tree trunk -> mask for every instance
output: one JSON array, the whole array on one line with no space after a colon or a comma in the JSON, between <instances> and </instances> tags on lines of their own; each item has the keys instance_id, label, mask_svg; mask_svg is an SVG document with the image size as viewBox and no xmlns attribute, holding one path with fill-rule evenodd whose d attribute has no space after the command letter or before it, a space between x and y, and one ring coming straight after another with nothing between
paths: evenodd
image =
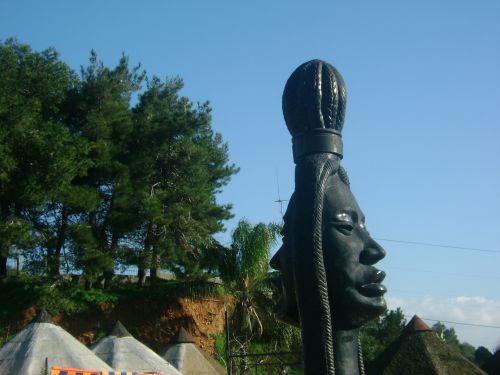
<instances>
[{"instance_id":1,"label":"tree trunk","mask_svg":"<svg viewBox=\"0 0 500 375\"><path fill-rule=\"evenodd\" d=\"M113 261L113 265L116 258L117 253L118 239L118 235L115 233L113 233L112 236L110 248L110 256L112 257ZM112 279L114 275L114 265L111 269L104 272L104 289L110 289L112 283Z\"/></svg>"},{"instance_id":2,"label":"tree trunk","mask_svg":"<svg viewBox=\"0 0 500 375\"><path fill-rule=\"evenodd\" d=\"M58 230L57 235L54 251L49 253L48 250L48 257L47 261L48 275L54 278L60 276L60 255L66 239L66 235L68 224L68 209L64 206L62 206L61 211L61 224Z\"/></svg>"},{"instance_id":3,"label":"tree trunk","mask_svg":"<svg viewBox=\"0 0 500 375\"><path fill-rule=\"evenodd\" d=\"M9 245L4 243L0 245L0 278L6 277L7 275L7 257L9 253ZM2 222L7 218L9 213L8 210L5 205L1 205L0 208L0 219Z\"/></svg>"},{"instance_id":4,"label":"tree trunk","mask_svg":"<svg viewBox=\"0 0 500 375\"><path fill-rule=\"evenodd\" d=\"M154 236L153 223L149 221L147 228L146 237L144 240L144 253L147 258L148 253L151 252L151 263L149 269L149 282L151 286L156 286L158 279L158 274L159 270L158 267L159 261L156 252L155 240Z\"/></svg>"},{"instance_id":5,"label":"tree trunk","mask_svg":"<svg viewBox=\"0 0 500 375\"><path fill-rule=\"evenodd\" d=\"M138 269L138 285L143 286L145 285L146 279L146 272L144 268L140 267Z\"/></svg>"},{"instance_id":6,"label":"tree trunk","mask_svg":"<svg viewBox=\"0 0 500 375\"><path fill-rule=\"evenodd\" d=\"M105 271L103 275L104 277L104 281L103 288L107 290L108 290L111 288L113 276L114 276L114 271L112 270L110 271Z\"/></svg>"},{"instance_id":7,"label":"tree trunk","mask_svg":"<svg viewBox=\"0 0 500 375\"><path fill-rule=\"evenodd\" d=\"M160 257L158 253L157 252L156 246L153 246L153 252L151 260L150 279L150 285L154 287L155 286L157 285L160 273Z\"/></svg>"},{"instance_id":8,"label":"tree trunk","mask_svg":"<svg viewBox=\"0 0 500 375\"><path fill-rule=\"evenodd\" d=\"M8 276L7 275L7 257L1 256L0 254L0 278Z\"/></svg>"}]
</instances>

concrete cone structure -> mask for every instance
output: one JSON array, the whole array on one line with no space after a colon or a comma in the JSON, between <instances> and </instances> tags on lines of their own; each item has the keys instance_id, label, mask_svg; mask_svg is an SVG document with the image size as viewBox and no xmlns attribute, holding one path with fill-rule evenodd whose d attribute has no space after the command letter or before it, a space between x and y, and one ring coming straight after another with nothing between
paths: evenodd
<instances>
[{"instance_id":1,"label":"concrete cone structure","mask_svg":"<svg viewBox=\"0 0 500 375\"><path fill-rule=\"evenodd\" d=\"M91 349L98 357L117 370L133 371L140 372L155 372L164 375L182 375L177 369L156 353L131 335L121 322L117 321L115 326L108 336L103 338L91 346Z\"/></svg>"},{"instance_id":2,"label":"concrete cone structure","mask_svg":"<svg viewBox=\"0 0 500 375\"><path fill-rule=\"evenodd\" d=\"M169 362L185 375L218 375L227 374L226 369L196 346L193 338L182 326L162 355L162 357Z\"/></svg>"},{"instance_id":3,"label":"concrete cone structure","mask_svg":"<svg viewBox=\"0 0 500 375\"><path fill-rule=\"evenodd\" d=\"M50 373L51 367L61 367L103 371L112 371L111 367L104 362L84 345L62 328L54 323L48 312L41 310L28 325L5 344L0 350L0 374L39 375L46 370Z\"/></svg>"},{"instance_id":4,"label":"concrete cone structure","mask_svg":"<svg viewBox=\"0 0 500 375\"><path fill-rule=\"evenodd\" d=\"M367 374L388 375L420 375L424 374L429 375L483 375L485 373L475 365L464 357L456 350L437 337L430 327L421 319L416 314L405 327L400 337L392 343L367 367Z\"/></svg>"}]
</instances>

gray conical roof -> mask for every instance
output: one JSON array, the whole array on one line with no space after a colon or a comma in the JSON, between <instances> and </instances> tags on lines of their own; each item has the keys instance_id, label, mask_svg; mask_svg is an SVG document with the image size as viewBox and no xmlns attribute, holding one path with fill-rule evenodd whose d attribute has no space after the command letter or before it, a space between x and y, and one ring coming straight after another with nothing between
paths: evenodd
<instances>
[{"instance_id":1,"label":"gray conical roof","mask_svg":"<svg viewBox=\"0 0 500 375\"><path fill-rule=\"evenodd\" d=\"M47 358L48 371L52 366L71 368L88 369L102 371L112 371L110 367L64 329L55 324L47 312L41 310L28 325L5 344L0 350L0 374L40 375L41 371L45 370Z\"/></svg>"},{"instance_id":2,"label":"gray conical roof","mask_svg":"<svg viewBox=\"0 0 500 375\"><path fill-rule=\"evenodd\" d=\"M157 372L166 375L181 375L174 366L173 366L148 347L133 337L120 322L117 322L114 328L109 336L103 338L91 346L91 350L100 358L113 368L120 371L124 370L142 372Z\"/></svg>"},{"instance_id":3,"label":"gray conical roof","mask_svg":"<svg viewBox=\"0 0 500 375\"><path fill-rule=\"evenodd\" d=\"M223 375L227 374L227 370L221 365L207 354L205 353L193 343L179 343L169 345L163 354L163 358L165 359L178 369L183 375Z\"/></svg>"},{"instance_id":4,"label":"gray conical roof","mask_svg":"<svg viewBox=\"0 0 500 375\"><path fill-rule=\"evenodd\" d=\"M187 343L195 343L195 341L193 337L182 327L178 330L178 331L176 335L174 336L170 342L170 344Z\"/></svg>"},{"instance_id":5,"label":"gray conical roof","mask_svg":"<svg viewBox=\"0 0 500 375\"><path fill-rule=\"evenodd\" d=\"M51 315L44 309L39 309L38 311L37 309L37 314L35 316L30 322L31 323L48 323L55 324L55 322L53 320Z\"/></svg>"},{"instance_id":6,"label":"gray conical roof","mask_svg":"<svg viewBox=\"0 0 500 375\"><path fill-rule=\"evenodd\" d=\"M109 336L115 336L119 338L124 337L132 336L120 321L117 321L114 327L109 334Z\"/></svg>"}]
</instances>

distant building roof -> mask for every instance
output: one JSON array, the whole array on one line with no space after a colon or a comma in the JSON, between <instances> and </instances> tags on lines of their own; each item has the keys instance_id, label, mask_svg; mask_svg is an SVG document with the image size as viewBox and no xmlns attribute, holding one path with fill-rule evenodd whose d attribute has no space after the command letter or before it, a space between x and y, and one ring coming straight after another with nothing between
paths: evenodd
<instances>
[{"instance_id":1,"label":"distant building roof","mask_svg":"<svg viewBox=\"0 0 500 375\"><path fill-rule=\"evenodd\" d=\"M53 320L51 315L44 309L39 309L41 310L37 310L37 314L35 316L30 322L31 323L48 323L55 324L55 322Z\"/></svg>"},{"instance_id":2,"label":"distant building roof","mask_svg":"<svg viewBox=\"0 0 500 375\"><path fill-rule=\"evenodd\" d=\"M119 338L124 337L128 337L128 336L132 337L132 336L120 321L117 321L115 324L114 328L111 331L109 335L110 336L114 336Z\"/></svg>"},{"instance_id":3,"label":"distant building roof","mask_svg":"<svg viewBox=\"0 0 500 375\"><path fill-rule=\"evenodd\" d=\"M183 328L181 327L168 346L162 356L165 359L173 365L184 375L223 375L227 373L226 369L202 350L195 345L195 341L191 335Z\"/></svg>"},{"instance_id":4,"label":"distant building roof","mask_svg":"<svg viewBox=\"0 0 500 375\"><path fill-rule=\"evenodd\" d=\"M368 374L387 375L397 375L401 374L410 375L432 374L437 375L451 374L456 375L481 375L485 374L484 372L443 341L438 338L427 325L419 317L415 315L405 327L400 337L393 342L371 363L367 366Z\"/></svg>"},{"instance_id":5,"label":"distant building roof","mask_svg":"<svg viewBox=\"0 0 500 375\"><path fill-rule=\"evenodd\" d=\"M69 333L55 323L47 312L42 310L38 312L34 319L22 330L9 340L0 350L0 374L40 375L41 371L52 366L108 371L113 370L111 368Z\"/></svg>"},{"instance_id":6,"label":"distant building roof","mask_svg":"<svg viewBox=\"0 0 500 375\"><path fill-rule=\"evenodd\" d=\"M432 330L421 318L416 315L414 315L404 328L403 330L403 334L408 334L418 332L432 331Z\"/></svg>"},{"instance_id":7,"label":"distant building roof","mask_svg":"<svg viewBox=\"0 0 500 375\"><path fill-rule=\"evenodd\" d=\"M109 336L103 338L91 346L91 350L100 358L116 370L120 370L144 372L157 372L166 375L181 375L177 369L151 349L133 337L123 325L118 321Z\"/></svg>"},{"instance_id":8,"label":"distant building roof","mask_svg":"<svg viewBox=\"0 0 500 375\"><path fill-rule=\"evenodd\" d=\"M170 344L187 343L195 343L195 341L193 337L182 327L181 327L175 336L174 336L170 342Z\"/></svg>"}]
</instances>

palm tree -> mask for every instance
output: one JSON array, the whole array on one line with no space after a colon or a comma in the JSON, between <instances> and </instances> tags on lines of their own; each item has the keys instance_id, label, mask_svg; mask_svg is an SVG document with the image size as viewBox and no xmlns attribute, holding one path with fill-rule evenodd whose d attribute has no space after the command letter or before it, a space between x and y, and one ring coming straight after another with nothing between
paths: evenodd
<instances>
[{"instance_id":1,"label":"palm tree","mask_svg":"<svg viewBox=\"0 0 500 375\"><path fill-rule=\"evenodd\" d=\"M218 268L226 289L230 289L235 297L235 305L230 319L232 335L230 342L231 352L240 354L275 351L297 351L301 347L300 330L278 320L275 314L276 300L276 292L273 282L277 272L269 273L269 264L271 249L281 235L282 225L273 223L267 224L261 223L254 225L243 219L238 224L232 235L232 245L228 248L220 248L223 255L219 257ZM239 373L244 374L250 370L248 357L243 356L230 361L228 365L239 369ZM268 361L274 357L262 357L261 360ZM293 361L300 361L300 356L293 359Z\"/></svg>"},{"instance_id":2,"label":"palm tree","mask_svg":"<svg viewBox=\"0 0 500 375\"><path fill-rule=\"evenodd\" d=\"M263 325L260 315L265 308L271 306L272 289L268 275L270 254L272 248L281 232L281 225L273 223L267 224L261 223L254 225L242 218L238 224L232 235L232 245L222 253L220 265L221 277L227 287L231 289L236 298L234 310L231 319L232 326L235 334L242 334L247 337L255 333L262 335Z\"/></svg>"}]
</instances>

